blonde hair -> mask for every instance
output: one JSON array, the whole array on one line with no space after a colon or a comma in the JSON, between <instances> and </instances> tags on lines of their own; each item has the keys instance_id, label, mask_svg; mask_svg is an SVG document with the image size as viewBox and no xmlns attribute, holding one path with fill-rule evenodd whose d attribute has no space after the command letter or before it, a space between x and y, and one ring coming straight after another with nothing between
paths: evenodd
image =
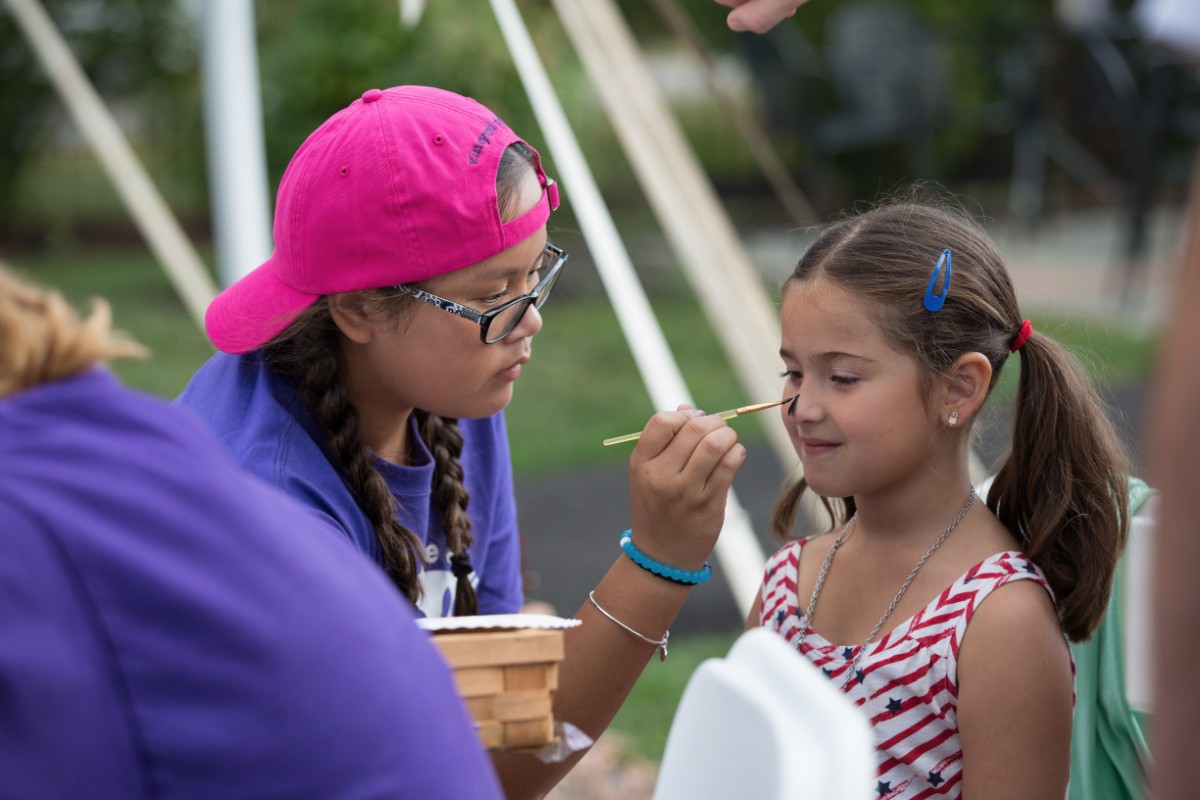
<instances>
[{"instance_id":1,"label":"blonde hair","mask_svg":"<svg viewBox=\"0 0 1200 800\"><path fill-rule=\"evenodd\" d=\"M111 359L145 356L145 348L111 328L111 311L107 302L99 298L91 299L91 312L83 320L58 291L41 288L19 280L0 263L0 397L46 383L70 377Z\"/></svg>"}]
</instances>

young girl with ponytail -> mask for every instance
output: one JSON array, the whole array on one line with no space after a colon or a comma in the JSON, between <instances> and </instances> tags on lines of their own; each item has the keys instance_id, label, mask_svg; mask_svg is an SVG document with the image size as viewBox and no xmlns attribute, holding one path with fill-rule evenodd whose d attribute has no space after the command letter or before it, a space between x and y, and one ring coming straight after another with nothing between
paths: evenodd
<instances>
[{"instance_id":1,"label":"young girl with ponytail","mask_svg":"<svg viewBox=\"0 0 1200 800\"><path fill-rule=\"evenodd\" d=\"M786 490L774 510L774 533L789 538L800 496L810 489L823 498L835 524L830 532L790 542L770 558L751 623L776 629L865 711L877 734L879 797L1063 798L1068 785L1074 672L1067 641L1087 640L1104 614L1126 533L1127 462L1117 435L1083 372L1063 348L1023 319L1001 256L983 231L954 211L902 201L881 206L828 227L807 251L783 287L781 356L786 369L782 418L802 462L804 478ZM1010 450L983 500L976 497L969 472L970 432L1008 359L1021 359Z\"/></svg>"}]
</instances>

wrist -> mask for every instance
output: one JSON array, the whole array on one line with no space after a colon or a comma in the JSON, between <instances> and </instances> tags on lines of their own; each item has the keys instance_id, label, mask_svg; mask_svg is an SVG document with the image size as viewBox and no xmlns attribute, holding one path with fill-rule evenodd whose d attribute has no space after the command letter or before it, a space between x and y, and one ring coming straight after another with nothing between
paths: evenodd
<instances>
[{"instance_id":1,"label":"wrist","mask_svg":"<svg viewBox=\"0 0 1200 800\"><path fill-rule=\"evenodd\" d=\"M627 557L643 569L665 580L678 584L692 586L706 582L712 578L712 568L710 562L706 560L700 569L691 570L678 567L658 561L640 550L633 541L631 530L626 530L620 537L620 547Z\"/></svg>"}]
</instances>

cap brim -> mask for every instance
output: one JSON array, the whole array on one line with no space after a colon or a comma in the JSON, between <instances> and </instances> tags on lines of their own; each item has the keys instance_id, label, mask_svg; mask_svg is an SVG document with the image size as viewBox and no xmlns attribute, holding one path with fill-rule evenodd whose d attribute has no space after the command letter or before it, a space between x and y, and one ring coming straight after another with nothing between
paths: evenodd
<instances>
[{"instance_id":1,"label":"cap brim","mask_svg":"<svg viewBox=\"0 0 1200 800\"><path fill-rule=\"evenodd\" d=\"M319 295L300 291L280 282L274 273L272 260L270 259L220 293L207 308L204 325L211 342L221 351L232 354L246 353L262 346L279 334L296 318L298 314L317 300Z\"/></svg>"}]
</instances>

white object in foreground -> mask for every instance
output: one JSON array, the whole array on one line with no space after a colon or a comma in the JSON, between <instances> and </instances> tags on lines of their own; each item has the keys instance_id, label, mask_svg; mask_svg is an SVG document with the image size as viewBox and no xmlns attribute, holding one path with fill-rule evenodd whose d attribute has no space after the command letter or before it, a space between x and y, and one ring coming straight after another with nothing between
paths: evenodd
<instances>
[{"instance_id":1,"label":"white object in foreground","mask_svg":"<svg viewBox=\"0 0 1200 800\"><path fill-rule=\"evenodd\" d=\"M655 800L694 800L698 797L776 799L837 797L841 800L866 800L874 796L875 748L870 726L859 710L823 675L774 632L757 627L740 636L725 659L710 659L701 664L688 682L670 730L654 796Z\"/></svg>"}]
</instances>

